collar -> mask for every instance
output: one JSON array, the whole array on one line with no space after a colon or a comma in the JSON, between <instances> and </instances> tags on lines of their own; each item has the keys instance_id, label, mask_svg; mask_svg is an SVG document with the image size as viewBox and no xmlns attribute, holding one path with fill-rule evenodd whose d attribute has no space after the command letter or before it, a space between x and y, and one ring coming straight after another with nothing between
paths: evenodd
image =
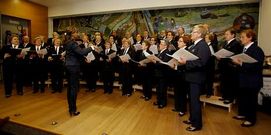
<instances>
[{"instance_id":1,"label":"collar","mask_svg":"<svg viewBox=\"0 0 271 135\"><path fill-rule=\"evenodd\" d=\"M253 42L252 42L248 44L243 47L246 48L247 51L249 47L253 44L255 43Z\"/></svg>"},{"instance_id":2,"label":"collar","mask_svg":"<svg viewBox=\"0 0 271 135\"><path fill-rule=\"evenodd\" d=\"M194 46L195 45L204 38L200 38L198 39L194 42Z\"/></svg>"},{"instance_id":3,"label":"collar","mask_svg":"<svg viewBox=\"0 0 271 135\"><path fill-rule=\"evenodd\" d=\"M232 40L227 41L227 45L228 44L234 40L235 38L230 39Z\"/></svg>"}]
</instances>

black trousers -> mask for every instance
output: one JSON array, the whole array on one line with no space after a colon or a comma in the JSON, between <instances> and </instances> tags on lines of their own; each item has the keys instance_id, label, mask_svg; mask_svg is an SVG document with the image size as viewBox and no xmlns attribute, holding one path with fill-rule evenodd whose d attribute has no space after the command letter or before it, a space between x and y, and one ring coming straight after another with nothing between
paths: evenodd
<instances>
[{"instance_id":1,"label":"black trousers","mask_svg":"<svg viewBox=\"0 0 271 135\"><path fill-rule=\"evenodd\" d=\"M157 96L157 103L160 105L166 106L167 104L167 87L168 87L166 78L162 77L160 77L159 79L158 77L156 90Z\"/></svg>"},{"instance_id":2,"label":"black trousers","mask_svg":"<svg viewBox=\"0 0 271 135\"><path fill-rule=\"evenodd\" d=\"M17 93L23 92L23 83L24 85L23 80L22 71L20 70L20 66L15 64L3 64L3 76L5 92L5 95L11 95L12 93L13 82L15 79Z\"/></svg>"},{"instance_id":3,"label":"black trousers","mask_svg":"<svg viewBox=\"0 0 271 135\"><path fill-rule=\"evenodd\" d=\"M192 126L197 128L201 128L202 126L202 113L200 99L200 94L201 90L204 86L205 85L201 84L189 82L190 100L190 115L189 119L192 123Z\"/></svg>"},{"instance_id":4,"label":"black trousers","mask_svg":"<svg viewBox=\"0 0 271 135\"><path fill-rule=\"evenodd\" d=\"M80 70L80 66L66 66L67 70L68 78L68 85L67 96L69 108L69 112L75 112L77 111L76 102L77 97L77 93L79 89L79 84Z\"/></svg>"},{"instance_id":5,"label":"black trousers","mask_svg":"<svg viewBox=\"0 0 271 135\"><path fill-rule=\"evenodd\" d=\"M114 74L114 72L109 70L104 70L100 73L102 73L101 76L102 74L102 78L104 85L104 91L105 93L109 92L107 93L112 93L113 91Z\"/></svg>"},{"instance_id":6,"label":"black trousers","mask_svg":"<svg viewBox=\"0 0 271 135\"><path fill-rule=\"evenodd\" d=\"M174 105L176 111L181 112L186 112L187 110L187 104L188 88L188 84L182 76L176 76L174 83L174 99L175 105L174 103L175 107Z\"/></svg>"},{"instance_id":7,"label":"black trousers","mask_svg":"<svg viewBox=\"0 0 271 135\"><path fill-rule=\"evenodd\" d=\"M221 74L221 89L222 97L227 100L233 100L235 99L238 92L239 81L237 80L239 79L237 75L239 74L237 73L225 73Z\"/></svg>"},{"instance_id":8,"label":"black trousers","mask_svg":"<svg viewBox=\"0 0 271 135\"><path fill-rule=\"evenodd\" d=\"M256 117L257 107L258 97L258 93L260 90L260 88L240 88L240 94L239 92L237 100L238 102L238 115L243 116L245 116L246 120L252 123L256 123Z\"/></svg>"}]
</instances>

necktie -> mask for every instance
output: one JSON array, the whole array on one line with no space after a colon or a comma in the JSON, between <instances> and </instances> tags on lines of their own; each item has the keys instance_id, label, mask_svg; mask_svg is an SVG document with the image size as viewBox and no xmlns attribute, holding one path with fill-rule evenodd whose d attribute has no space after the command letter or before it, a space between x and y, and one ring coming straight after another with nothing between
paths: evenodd
<instances>
[{"instance_id":1,"label":"necktie","mask_svg":"<svg viewBox=\"0 0 271 135\"><path fill-rule=\"evenodd\" d=\"M247 49L248 48L244 48L243 51L243 53L245 53Z\"/></svg>"}]
</instances>

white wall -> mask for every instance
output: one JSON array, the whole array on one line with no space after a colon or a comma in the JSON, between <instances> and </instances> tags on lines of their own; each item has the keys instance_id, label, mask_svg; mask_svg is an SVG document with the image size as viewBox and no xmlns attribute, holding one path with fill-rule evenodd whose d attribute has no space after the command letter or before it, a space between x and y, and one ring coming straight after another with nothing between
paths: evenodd
<instances>
[{"instance_id":1,"label":"white wall","mask_svg":"<svg viewBox=\"0 0 271 135\"><path fill-rule=\"evenodd\" d=\"M266 56L269 55L271 55L271 34L270 36L271 30L271 0L261 0L260 4L259 21L259 30L258 35L259 45L263 50L264 51Z\"/></svg>"}]
</instances>

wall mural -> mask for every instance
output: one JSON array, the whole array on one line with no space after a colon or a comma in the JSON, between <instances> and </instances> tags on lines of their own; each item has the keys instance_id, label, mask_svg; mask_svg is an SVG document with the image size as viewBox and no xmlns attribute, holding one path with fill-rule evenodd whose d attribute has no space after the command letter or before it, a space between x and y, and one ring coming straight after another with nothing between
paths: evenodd
<instances>
[{"instance_id":1,"label":"wall mural","mask_svg":"<svg viewBox=\"0 0 271 135\"><path fill-rule=\"evenodd\" d=\"M179 26L183 26L188 34L193 26L197 24L203 23L209 25L209 30L217 34L219 39L222 38L223 32L226 29L232 27L239 31L246 28L251 28L257 31L258 27L259 5L258 3L252 3L248 4L228 5L213 6L201 7L185 8L169 9L153 10L135 11L131 12L117 13L98 15L86 16L74 17L66 18L54 19L54 31L60 32L65 30L69 26L74 26L78 28L80 32L87 33L91 35L95 31L99 31L103 33L106 38L114 29L119 35L123 36L126 31L130 31L134 34L139 33L143 33L144 30L148 30L151 35L157 34L161 30L165 29L175 31Z\"/></svg>"}]
</instances>

